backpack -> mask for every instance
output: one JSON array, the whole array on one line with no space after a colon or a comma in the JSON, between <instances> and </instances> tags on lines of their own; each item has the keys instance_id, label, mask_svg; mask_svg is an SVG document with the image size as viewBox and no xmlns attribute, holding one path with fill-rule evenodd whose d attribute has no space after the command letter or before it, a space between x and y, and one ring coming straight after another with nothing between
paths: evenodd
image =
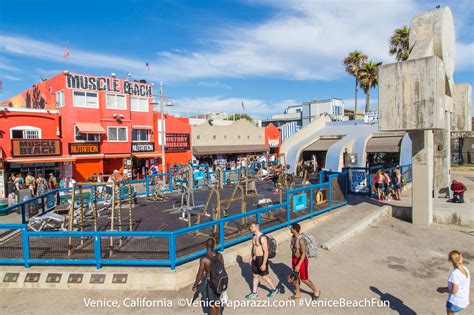
<instances>
[{"instance_id":1,"label":"backpack","mask_svg":"<svg viewBox=\"0 0 474 315\"><path fill-rule=\"evenodd\" d=\"M210 285L212 289L213 289L215 293L220 294L227 289L228 285L228 276L224 266L220 260L215 256L205 255L211 261L210 280Z\"/></svg>"},{"instance_id":2,"label":"backpack","mask_svg":"<svg viewBox=\"0 0 474 315\"><path fill-rule=\"evenodd\" d=\"M262 244L261 241L261 237L264 236L267 238L268 250L268 258L270 259L275 257L276 255L277 247L277 243L275 239L271 236L264 234L262 234L259 239L260 244Z\"/></svg>"},{"instance_id":3,"label":"backpack","mask_svg":"<svg viewBox=\"0 0 474 315\"><path fill-rule=\"evenodd\" d=\"M317 257L317 243L315 240L313 235L312 235L301 233L295 244L296 248L299 248L299 244L298 240L303 237L306 242L306 256L309 258L313 258Z\"/></svg>"}]
</instances>

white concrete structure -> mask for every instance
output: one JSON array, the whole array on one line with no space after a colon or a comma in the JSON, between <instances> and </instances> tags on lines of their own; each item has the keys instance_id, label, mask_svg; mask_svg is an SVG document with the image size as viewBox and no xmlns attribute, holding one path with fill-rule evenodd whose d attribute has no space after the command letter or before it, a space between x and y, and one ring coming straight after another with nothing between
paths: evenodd
<instances>
[{"instance_id":1,"label":"white concrete structure","mask_svg":"<svg viewBox=\"0 0 474 315\"><path fill-rule=\"evenodd\" d=\"M297 163L307 147L314 146L317 150L318 146L326 151L325 161L325 165L318 165L326 169L334 171L341 171L344 166L344 153L356 153L358 157L357 166L365 167L367 160L367 151L370 141L377 139L381 143L391 147L391 152L399 151L399 165L411 164L411 139L405 132L379 132L378 124L364 124L362 120L333 122L328 116L321 116L295 134L282 144L280 153L284 154L286 164L290 165L290 171L295 172Z\"/></svg>"}]
</instances>

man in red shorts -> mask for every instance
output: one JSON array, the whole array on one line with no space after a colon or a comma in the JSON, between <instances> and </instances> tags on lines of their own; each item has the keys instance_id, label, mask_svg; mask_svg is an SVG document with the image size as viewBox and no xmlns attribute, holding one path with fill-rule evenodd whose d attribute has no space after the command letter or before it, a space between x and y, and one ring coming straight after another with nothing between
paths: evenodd
<instances>
[{"instance_id":1,"label":"man in red shorts","mask_svg":"<svg viewBox=\"0 0 474 315\"><path fill-rule=\"evenodd\" d=\"M292 268L294 273L293 280L295 287L295 295L292 296L291 299L297 299L301 298L301 293L300 289L301 285L301 281L307 285L313 292L312 299L317 300L319 297L321 292L316 288L312 282L308 277L308 259L306 254L307 252L306 246L307 246L305 238L300 234L301 226L297 223L293 223L291 226L292 240L291 238L292 261Z\"/></svg>"}]
</instances>

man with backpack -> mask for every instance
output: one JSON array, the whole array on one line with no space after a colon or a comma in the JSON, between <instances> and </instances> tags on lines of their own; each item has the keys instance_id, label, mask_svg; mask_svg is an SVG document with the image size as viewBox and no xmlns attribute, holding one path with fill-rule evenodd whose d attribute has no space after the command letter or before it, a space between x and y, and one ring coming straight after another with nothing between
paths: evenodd
<instances>
[{"instance_id":1,"label":"man with backpack","mask_svg":"<svg viewBox=\"0 0 474 315\"><path fill-rule=\"evenodd\" d=\"M300 233L301 228L298 223L292 223L290 231L292 235L291 241L292 263L293 274L289 277L295 285L295 294L290 299L297 299L301 298L301 293L300 289L301 285L301 281L307 285L313 292L312 300L317 300L319 297L321 292L314 285L308 277L308 266L309 264L308 257L316 257L316 250L317 246L313 236Z\"/></svg>"},{"instance_id":2,"label":"man with backpack","mask_svg":"<svg viewBox=\"0 0 474 315\"><path fill-rule=\"evenodd\" d=\"M266 281L271 290L267 296L269 298L273 298L278 292L269 274L268 263L268 259L275 257L276 251L276 243L274 239L262 233L259 228L259 224L257 222L253 222L250 226L250 230L253 234L252 239L251 256L250 254L249 263L252 267L253 279L253 291L244 297L247 299L252 299L258 297L257 290L260 280L260 278Z\"/></svg>"},{"instance_id":3,"label":"man with backpack","mask_svg":"<svg viewBox=\"0 0 474 315\"><path fill-rule=\"evenodd\" d=\"M208 314L215 315L220 314L220 296L227 289L228 283L228 277L224 267L224 262L222 254L214 250L215 242L214 238L209 238L206 242L207 253L200 260L200 265L197 273L195 282L192 288L193 292L195 292L199 285L199 291L201 294L201 300L206 302L206 306L205 309L209 308Z\"/></svg>"}]
</instances>

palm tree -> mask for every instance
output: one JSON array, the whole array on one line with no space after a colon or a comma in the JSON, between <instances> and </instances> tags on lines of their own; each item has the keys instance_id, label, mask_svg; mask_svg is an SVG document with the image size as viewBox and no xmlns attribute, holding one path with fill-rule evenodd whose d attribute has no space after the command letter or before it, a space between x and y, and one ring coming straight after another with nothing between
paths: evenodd
<instances>
[{"instance_id":1,"label":"palm tree","mask_svg":"<svg viewBox=\"0 0 474 315\"><path fill-rule=\"evenodd\" d=\"M378 84L378 70L381 63L374 63L373 61L369 61L369 62L362 64L359 73L359 77L360 85L366 95L366 101L365 112L370 112L370 89L375 88Z\"/></svg>"},{"instance_id":2,"label":"palm tree","mask_svg":"<svg viewBox=\"0 0 474 315\"><path fill-rule=\"evenodd\" d=\"M358 94L359 82L359 74L360 68L363 63L367 61L368 57L358 50L353 50L355 51L350 52L348 56L344 60L343 62L346 67L346 72L355 77L356 81L355 86L355 96L354 115L353 119L356 119L357 115Z\"/></svg>"},{"instance_id":3,"label":"palm tree","mask_svg":"<svg viewBox=\"0 0 474 315\"><path fill-rule=\"evenodd\" d=\"M389 41L390 49L389 47L389 52L391 55L395 55L396 60L399 61L407 60L409 56L409 36L410 28L405 25L400 28L395 29Z\"/></svg>"}]
</instances>

